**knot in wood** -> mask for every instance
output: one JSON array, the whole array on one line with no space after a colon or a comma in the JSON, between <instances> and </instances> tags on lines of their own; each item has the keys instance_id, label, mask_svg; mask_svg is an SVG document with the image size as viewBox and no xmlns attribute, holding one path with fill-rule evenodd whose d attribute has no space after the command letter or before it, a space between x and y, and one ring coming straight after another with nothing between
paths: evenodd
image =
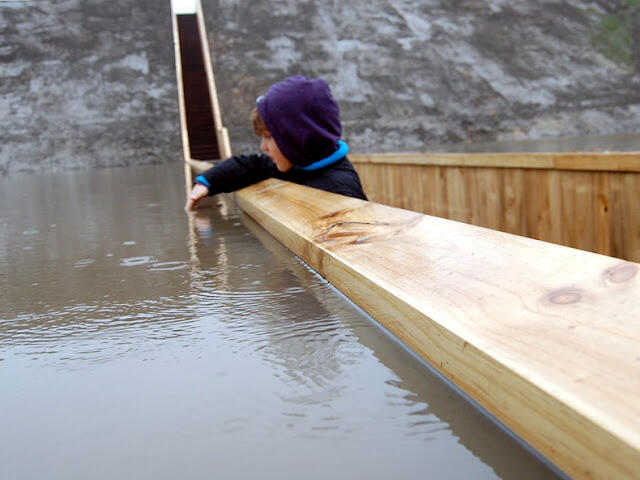
<instances>
[{"instance_id":1,"label":"knot in wood","mask_svg":"<svg viewBox=\"0 0 640 480\"><path fill-rule=\"evenodd\" d=\"M624 262L606 270L604 274L605 280L614 283L623 283L628 281L635 277L638 272L638 266L628 262Z\"/></svg>"},{"instance_id":2,"label":"knot in wood","mask_svg":"<svg viewBox=\"0 0 640 480\"><path fill-rule=\"evenodd\" d=\"M578 291L572 290L560 290L550 293L547 297L547 299L550 303L558 305L566 305L576 303L582 299L582 295Z\"/></svg>"}]
</instances>

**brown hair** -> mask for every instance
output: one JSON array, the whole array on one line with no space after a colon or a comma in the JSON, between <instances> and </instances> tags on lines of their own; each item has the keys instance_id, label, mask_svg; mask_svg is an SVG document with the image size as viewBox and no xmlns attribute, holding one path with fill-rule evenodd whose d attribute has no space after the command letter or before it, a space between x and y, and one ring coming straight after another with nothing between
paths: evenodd
<instances>
[{"instance_id":1,"label":"brown hair","mask_svg":"<svg viewBox=\"0 0 640 480\"><path fill-rule=\"evenodd\" d=\"M255 135L260 137L263 136L270 136L270 133L261 117L257 108L254 108L251 113L251 121L253 129Z\"/></svg>"}]
</instances>

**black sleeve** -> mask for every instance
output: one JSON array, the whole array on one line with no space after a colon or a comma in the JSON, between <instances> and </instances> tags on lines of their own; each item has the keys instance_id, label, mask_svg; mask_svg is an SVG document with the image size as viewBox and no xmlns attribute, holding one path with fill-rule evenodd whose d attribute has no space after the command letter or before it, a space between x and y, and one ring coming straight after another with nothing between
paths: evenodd
<instances>
[{"instance_id":1,"label":"black sleeve","mask_svg":"<svg viewBox=\"0 0 640 480\"><path fill-rule=\"evenodd\" d=\"M231 157L217 164L200 175L208 182L209 192L209 196L224 192L231 192L253 184L270 177L277 175L277 169L269 157L263 154L255 154L251 155L241 155Z\"/></svg>"}]
</instances>

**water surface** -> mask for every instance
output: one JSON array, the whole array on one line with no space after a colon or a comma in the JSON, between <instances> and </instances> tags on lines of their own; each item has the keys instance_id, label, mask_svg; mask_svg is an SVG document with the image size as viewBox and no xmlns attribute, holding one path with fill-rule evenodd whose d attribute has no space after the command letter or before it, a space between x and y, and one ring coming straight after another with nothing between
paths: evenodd
<instances>
[{"instance_id":1,"label":"water surface","mask_svg":"<svg viewBox=\"0 0 640 480\"><path fill-rule=\"evenodd\" d=\"M472 406L385 333L372 320L224 198L192 219L182 211L184 192L181 167L161 165L51 174L17 174L0 179L0 478L309 478L368 478L524 479L553 478L554 472Z\"/></svg>"}]
</instances>

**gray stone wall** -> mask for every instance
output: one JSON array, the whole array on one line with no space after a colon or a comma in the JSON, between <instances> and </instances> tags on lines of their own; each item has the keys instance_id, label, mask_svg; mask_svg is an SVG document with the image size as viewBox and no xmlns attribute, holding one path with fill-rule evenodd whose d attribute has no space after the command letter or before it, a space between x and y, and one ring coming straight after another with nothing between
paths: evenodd
<instances>
[{"instance_id":1,"label":"gray stone wall","mask_svg":"<svg viewBox=\"0 0 640 480\"><path fill-rule=\"evenodd\" d=\"M256 97L275 81L296 73L327 78L341 107L345 138L355 152L425 151L437 145L556 137L629 134L637 139L640 125L640 77L637 60L636 0L605 1L517 0L424 0L277 1L203 0L224 120L230 130L235 152L257 148L248 126L248 116ZM181 155L169 0L32 0L20 2L0 1L0 173L179 161Z\"/></svg>"},{"instance_id":2,"label":"gray stone wall","mask_svg":"<svg viewBox=\"0 0 640 480\"><path fill-rule=\"evenodd\" d=\"M526 0L384 0L247 2L240 0L205 1L206 17L224 115L231 130L234 149L249 147L245 116L255 98L273 82L295 73L324 77L330 82L341 107L346 139L357 151L424 151L441 144L506 141L560 137L608 136L622 134L636 146L640 129L640 74L632 62L633 44L640 34L630 21L637 0L602 1ZM584 144L598 149L598 139ZM536 148L530 141L524 143L525 148ZM600 146L605 149L611 146L608 140ZM568 146L581 145L574 140Z\"/></svg>"},{"instance_id":3,"label":"gray stone wall","mask_svg":"<svg viewBox=\"0 0 640 480\"><path fill-rule=\"evenodd\" d=\"M65 168L84 168L172 161L180 158L181 152L170 9L169 1L133 0L34 0L22 2L0 2L0 114L3 125L0 135L0 171L4 173L19 171L47 171Z\"/></svg>"}]
</instances>

